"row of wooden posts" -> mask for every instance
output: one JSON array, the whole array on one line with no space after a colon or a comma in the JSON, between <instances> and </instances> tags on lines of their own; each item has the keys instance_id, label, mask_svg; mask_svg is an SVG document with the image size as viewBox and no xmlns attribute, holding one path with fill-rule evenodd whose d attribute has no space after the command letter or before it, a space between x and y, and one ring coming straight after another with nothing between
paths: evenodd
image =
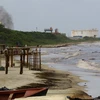
<instances>
[{"instance_id":1,"label":"row of wooden posts","mask_svg":"<svg viewBox=\"0 0 100 100\"><path fill-rule=\"evenodd\" d=\"M7 48L5 51L5 74L8 74L8 70L10 63L11 60L11 67L15 66L14 65L13 60L14 55L16 55L20 56L20 74L23 74L23 68L25 65L28 69L29 68L30 71L31 69L34 70L41 70L41 48L40 47L36 47L34 51L30 52L30 48L26 47L9 47L11 48ZM32 60L32 65L29 64L29 57L30 55L33 56L31 62ZM17 52L14 52L15 49ZM26 60L25 62L25 58L26 56Z\"/></svg>"}]
</instances>

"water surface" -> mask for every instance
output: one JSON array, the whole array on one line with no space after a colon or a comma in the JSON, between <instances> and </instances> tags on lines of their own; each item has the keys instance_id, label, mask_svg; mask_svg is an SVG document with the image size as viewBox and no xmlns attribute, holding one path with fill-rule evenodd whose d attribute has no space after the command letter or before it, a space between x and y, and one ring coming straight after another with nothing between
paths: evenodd
<instances>
[{"instance_id":1,"label":"water surface","mask_svg":"<svg viewBox=\"0 0 100 100\"><path fill-rule=\"evenodd\" d=\"M44 63L50 66L51 67L53 67L61 70L68 71L69 71L79 76L80 76L80 78L89 81L87 82L86 83L87 87L86 89L88 94L93 95L91 96L95 97L100 95L100 90L99 86L100 82L100 43L86 43L82 44L74 45L71 46L55 48L42 48L42 63ZM85 85L85 83L80 83L80 85Z\"/></svg>"}]
</instances>

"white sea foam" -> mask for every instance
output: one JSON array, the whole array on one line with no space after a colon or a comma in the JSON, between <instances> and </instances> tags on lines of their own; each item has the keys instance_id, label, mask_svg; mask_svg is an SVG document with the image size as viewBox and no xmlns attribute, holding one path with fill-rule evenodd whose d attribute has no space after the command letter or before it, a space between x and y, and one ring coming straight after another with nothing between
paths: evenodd
<instances>
[{"instance_id":1,"label":"white sea foam","mask_svg":"<svg viewBox=\"0 0 100 100\"><path fill-rule=\"evenodd\" d=\"M69 53L66 57L65 55L65 59L66 59L77 56L81 53L79 52L75 52L73 53Z\"/></svg>"},{"instance_id":2,"label":"white sea foam","mask_svg":"<svg viewBox=\"0 0 100 100\"><path fill-rule=\"evenodd\" d=\"M100 71L100 68L98 67L99 65L94 62L90 62L85 60L79 60L78 65L77 63L77 67L87 69L98 71Z\"/></svg>"}]
</instances>

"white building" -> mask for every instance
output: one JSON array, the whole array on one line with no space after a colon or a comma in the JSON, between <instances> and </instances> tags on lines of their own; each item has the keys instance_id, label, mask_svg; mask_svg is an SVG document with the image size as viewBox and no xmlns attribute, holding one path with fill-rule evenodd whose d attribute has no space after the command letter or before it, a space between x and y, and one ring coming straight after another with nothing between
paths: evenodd
<instances>
[{"instance_id":1,"label":"white building","mask_svg":"<svg viewBox=\"0 0 100 100\"><path fill-rule=\"evenodd\" d=\"M96 29L92 29L90 30L72 30L71 33L71 37L86 37L84 36L91 37L97 37L98 35L98 30Z\"/></svg>"}]
</instances>

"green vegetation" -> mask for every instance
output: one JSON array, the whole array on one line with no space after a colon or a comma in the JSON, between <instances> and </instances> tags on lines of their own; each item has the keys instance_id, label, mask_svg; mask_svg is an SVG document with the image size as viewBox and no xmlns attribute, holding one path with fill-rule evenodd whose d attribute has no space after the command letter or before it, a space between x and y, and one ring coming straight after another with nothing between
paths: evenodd
<instances>
[{"instance_id":1,"label":"green vegetation","mask_svg":"<svg viewBox=\"0 0 100 100\"><path fill-rule=\"evenodd\" d=\"M0 44L5 44L11 46L16 46L16 45L20 46L24 46L26 43L28 46L45 45L52 45L66 43L73 43L86 42L84 41L89 42L100 41L100 38L85 37L82 39L73 40L68 38L67 38L65 34L55 34L40 32L26 32L14 30L11 30L3 27L5 26L1 25L0 26Z\"/></svg>"},{"instance_id":2,"label":"green vegetation","mask_svg":"<svg viewBox=\"0 0 100 100\"><path fill-rule=\"evenodd\" d=\"M57 34L57 35L49 33L39 32L26 32L14 30L7 29L2 26L4 25L0 25L0 44L4 44L12 46L17 46L15 45L24 46L26 44L30 46L39 45L46 45L51 44L66 43L69 39L63 34Z\"/></svg>"}]
</instances>

